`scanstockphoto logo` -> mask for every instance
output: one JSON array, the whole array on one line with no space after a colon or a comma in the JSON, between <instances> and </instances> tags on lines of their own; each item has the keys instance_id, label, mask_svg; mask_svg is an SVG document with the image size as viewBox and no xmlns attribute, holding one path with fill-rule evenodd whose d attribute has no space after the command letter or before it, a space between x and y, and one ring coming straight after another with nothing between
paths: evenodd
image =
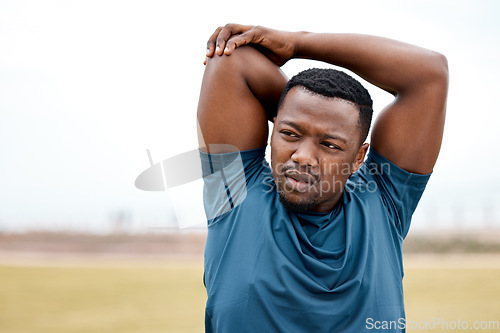
<instances>
[{"instance_id":1,"label":"scanstockphoto logo","mask_svg":"<svg viewBox=\"0 0 500 333\"><path fill-rule=\"evenodd\" d=\"M354 174L353 164L347 163L320 163L320 169L316 173L312 170L302 171L300 166L295 165L291 165L287 163L279 163L274 167L276 179L287 177L295 178L298 181L306 182L310 186L302 188L302 192L313 192L320 196L337 191L341 191L345 185L345 179ZM378 185L373 176L389 176L391 172L391 163L365 163L365 174L369 175L371 179L360 182L350 182L350 189L359 193L375 193L378 189ZM272 192L275 188L274 183L268 181L266 184L267 188L262 191L267 193ZM280 191L285 193L298 191L294 188L287 188L282 186ZM265 180L269 180L273 178L272 170L266 172Z\"/></svg>"},{"instance_id":2,"label":"scanstockphoto logo","mask_svg":"<svg viewBox=\"0 0 500 333\"><path fill-rule=\"evenodd\" d=\"M406 320L405 318L400 318L397 320L383 321L385 320L376 320L372 318L367 318L365 327L369 330L373 330L375 332L385 332L383 331L391 332L395 330L419 330L427 332L435 330L455 332L460 331L479 331L483 330L488 332L500 330L500 323L498 320L484 321L470 321L458 319L454 320L449 320L442 318L427 318L423 320L417 321Z\"/></svg>"},{"instance_id":3,"label":"scanstockphoto logo","mask_svg":"<svg viewBox=\"0 0 500 333\"><path fill-rule=\"evenodd\" d=\"M155 163L150 150L146 149L149 165L135 180L135 187L144 191L158 191L168 192L178 227L183 228L205 226L206 220L200 221L204 215L209 220L222 215L239 205L246 197L247 190L243 165L239 150L235 146L224 144L210 144L207 149L212 152L225 152L224 157L220 154L205 154L203 164L200 159L200 150L196 149L176 155ZM351 164L321 163L322 169L315 174L300 174L300 181L313 180L309 189L319 192L320 196L324 193L341 190L344 185L343 181L329 181L319 180L322 174L333 175L349 175L353 172ZM364 165L368 168L365 172L375 175L389 174L392 166L388 163ZM377 183L371 179L368 183L352 183L351 187L358 192L377 192ZM275 189L271 171L265 177L268 187L264 191L271 191ZM278 168L278 177L288 170L281 164ZM199 203L192 200L200 194ZM203 187L203 205L201 197ZM200 184L202 178L204 184Z\"/></svg>"}]
</instances>

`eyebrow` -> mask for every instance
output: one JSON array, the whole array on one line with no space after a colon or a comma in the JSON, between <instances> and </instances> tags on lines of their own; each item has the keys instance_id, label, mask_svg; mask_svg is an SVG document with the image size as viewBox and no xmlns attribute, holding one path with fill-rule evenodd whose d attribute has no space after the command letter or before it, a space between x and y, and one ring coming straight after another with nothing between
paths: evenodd
<instances>
[{"instance_id":1,"label":"eyebrow","mask_svg":"<svg viewBox=\"0 0 500 333\"><path fill-rule=\"evenodd\" d=\"M319 136L320 138L325 139L329 139L341 141L344 143L347 143L347 140L339 136L325 133L321 133ZM280 122L288 125L294 128L300 132L304 132L304 129L299 125L293 122L285 120L281 120Z\"/></svg>"}]
</instances>

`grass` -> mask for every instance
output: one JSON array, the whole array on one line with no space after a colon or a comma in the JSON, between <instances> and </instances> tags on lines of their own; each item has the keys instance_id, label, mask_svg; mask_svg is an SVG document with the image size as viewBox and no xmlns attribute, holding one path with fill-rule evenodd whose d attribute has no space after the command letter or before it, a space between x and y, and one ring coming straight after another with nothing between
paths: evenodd
<instances>
[{"instance_id":1,"label":"grass","mask_svg":"<svg viewBox=\"0 0 500 333\"><path fill-rule=\"evenodd\" d=\"M78 333L82 332L133 333L172 332L203 332L205 292L202 282L203 271L200 262L181 265L175 262L159 262L149 265L130 263L126 265L111 265L91 264L70 267L0 264L0 329L1 333L50 332ZM406 310L409 323L438 319L451 321L462 320L471 322L478 320L500 320L500 268L467 268L440 264L429 267L406 265L405 287ZM458 331L437 327L433 329L415 330L408 329L408 332L454 332ZM480 332L500 332L500 330L480 330Z\"/></svg>"},{"instance_id":2,"label":"grass","mask_svg":"<svg viewBox=\"0 0 500 333\"><path fill-rule=\"evenodd\" d=\"M0 266L0 332L8 333L34 332L39 333L52 332L76 333L101 332L140 333L155 332L203 332L205 292L202 282L202 267L167 267L160 265L154 267L29 267Z\"/></svg>"},{"instance_id":3,"label":"grass","mask_svg":"<svg viewBox=\"0 0 500 333\"><path fill-rule=\"evenodd\" d=\"M449 269L406 269L404 281L405 299L408 327L413 329L408 332L453 332L466 331L475 332L500 332L498 324L500 320L500 269L463 269L457 268ZM475 320L486 326L483 322L496 321L487 329L472 330ZM466 330L451 329L459 320L470 328ZM426 324L426 321L437 324ZM429 327L434 328L429 331Z\"/></svg>"}]
</instances>

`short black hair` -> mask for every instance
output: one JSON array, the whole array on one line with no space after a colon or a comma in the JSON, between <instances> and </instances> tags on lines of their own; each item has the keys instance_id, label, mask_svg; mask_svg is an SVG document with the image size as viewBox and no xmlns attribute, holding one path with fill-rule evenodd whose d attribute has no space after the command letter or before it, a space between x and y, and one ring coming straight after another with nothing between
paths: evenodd
<instances>
[{"instance_id":1,"label":"short black hair","mask_svg":"<svg viewBox=\"0 0 500 333\"><path fill-rule=\"evenodd\" d=\"M373 112L373 102L369 93L361 84L360 82L344 72L332 69L326 69L313 68L303 71L292 77L288 82L282 93L278 106L279 111L287 94L293 87L300 86L305 88L310 92L326 97L339 98L355 103L359 109L359 122L361 133L361 145L366 139L370 128Z\"/></svg>"}]
</instances>

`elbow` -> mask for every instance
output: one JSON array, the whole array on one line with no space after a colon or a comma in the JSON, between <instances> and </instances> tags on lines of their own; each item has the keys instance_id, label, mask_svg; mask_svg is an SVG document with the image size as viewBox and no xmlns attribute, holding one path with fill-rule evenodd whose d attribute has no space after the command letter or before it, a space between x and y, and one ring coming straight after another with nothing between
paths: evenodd
<instances>
[{"instance_id":1,"label":"elbow","mask_svg":"<svg viewBox=\"0 0 500 333\"><path fill-rule=\"evenodd\" d=\"M449 78L448 61L446 57L442 54L434 51L431 57L432 58L429 62L430 66L430 73L429 77L447 87Z\"/></svg>"},{"instance_id":2,"label":"elbow","mask_svg":"<svg viewBox=\"0 0 500 333\"><path fill-rule=\"evenodd\" d=\"M442 54L437 52L426 50L421 56L420 58L415 58L414 66L404 86L396 90L397 95L407 91L418 91L424 86L428 87L432 86L434 91L447 92L449 75L448 70L448 62L446 57Z\"/></svg>"}]
</instances>

